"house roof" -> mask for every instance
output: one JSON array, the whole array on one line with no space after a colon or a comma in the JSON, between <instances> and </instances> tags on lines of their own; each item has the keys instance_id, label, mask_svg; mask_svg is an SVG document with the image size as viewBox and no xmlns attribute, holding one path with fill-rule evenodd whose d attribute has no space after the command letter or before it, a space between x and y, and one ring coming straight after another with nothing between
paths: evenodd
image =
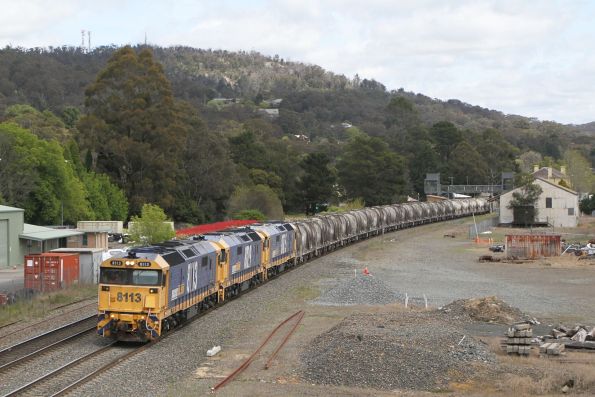
<instances>
[{"instance_id":1,"label":"house roof","mask_svg":"<svg viewBox=\"0 0 595 397\"><path fill-rule=\"evenodd\" d=\"M53 239L64 238L72 236L81 235L85 233L76 230L68 229L55 229L41 226L33 225L25 223L23 232L18 236L23 239L39 241L44 241Z\"/></svg>"},{"instance_id":2,"label":"house roof","mask_svg":"<svg viewBox=\"0 0 595 397\"><path fill-rule=\"evenodd\" d=\"M545 179L541 178L535 178L535 182L542 182L550 185L565 191L569 193L574 195L578 195L578 193L566 187L557 184ZM522 188L518 187L516 188L503 194L499 197L503 198L508 195L510 195L514 192Z\"/></svg>"},{"instance_id":3,"label":"house roof","mask_svg":"<svg viewBox=\"0 0 595 397\"><path fill-rule=\"evenodd\" d=\"M566 191L572 194L577 195L579 194L575 191L571 189L566 187L552 182L546 179L542 178L536 178L537 181L537 179L544 182L561 189Z\"/></svg>"},{"instance_id":4,"label":"house roof","mask_svg":"<svg viewBox=\"0 0 595 397\"><path fill-rule=\"evenodd\" d=\"M0 213L5 212L24 212L24 209L13 207L8 206L0 205Z\"/></svg>"},{"instance_id":5,"label":"house roof","mask_svg":"<svg viewBox=\"0 0 595 397\"><path fill-rule=\"evenodd\" d=\"M549 174L548 169L550 167L543 167L532 173L532 177L543 179L547 179ZM567 177L567 175L554 168L551 168L552 175L551 177L553 178L562 179Z\"/></svg>"}]
</instances>

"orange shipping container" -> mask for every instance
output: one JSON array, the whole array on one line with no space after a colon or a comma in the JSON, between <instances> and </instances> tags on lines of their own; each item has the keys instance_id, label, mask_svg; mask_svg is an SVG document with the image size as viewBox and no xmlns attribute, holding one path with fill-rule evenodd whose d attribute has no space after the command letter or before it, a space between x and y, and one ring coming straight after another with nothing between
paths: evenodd
<instances>
[{"instance_id":1,"label":"orange shipping container","mask_svg":"<svg viewBox=\"0 0 595 397\"><path fill-rule=\"evenodd\" d=\"M78 283L79 275L79 255L71 253L55 253L44 253L25 256L24 277L24 288L38 291L54 291Z\"/></svg>"}]
</instances>

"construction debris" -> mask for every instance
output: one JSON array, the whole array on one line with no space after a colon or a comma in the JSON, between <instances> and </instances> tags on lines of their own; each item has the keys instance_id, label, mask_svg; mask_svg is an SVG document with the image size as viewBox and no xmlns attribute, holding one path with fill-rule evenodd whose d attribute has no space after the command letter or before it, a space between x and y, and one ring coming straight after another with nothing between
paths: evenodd
<instances>
[{"instance_id":1,"label":"construction debris","mask_svg":"<svg viewBox=\"0 0 595 397\"><path fill-rule=\"evenodd\" d=\"M515 324L508 329L507 334L507 350L506 348L508 354L528 355L530 354L531 344L533 333L532 329L531 324L526 322L524 323Z\"/></svg>"},{"instance_id":2,"label":"construction debris","mask_svg":"<svg viewBox=\"0 0 595 397\"><path fill-rule=\"evenodd\" d=\"M449 313L460 316L468 316L474 320L493 323L512 324L530 319L518 309L510 306L505 302L494 296L457 300L439 309L445 313Z\"/></svg>"},{"instance_id":3,"label":"construction debris","mask_svg":"<svg viewBox=\"0 0 595 397\"><path fill-rule=\"evenodd\" d=\"M540 345L540 352L541 354L552 355L560 355L565 349L565 345L560 343L545 343Z\"/></svg>"},{"instance_id":4,"label":"construction debris","mask_svg":"<svg viewBox=\"0 0 595 397\"><path fill-rule=\"evenodd\" d=\"M479 257L479 262L500 262L501 260L501 258L494 257L491 255L483 255Z\"/></svg>"},{"instance_id":5,"label":"construction debris","mask_svg":"<svg viewBox=\"0 0 595 397\"><path fill-rule=\"evenodd\" d=\"M581 325L578 325L573 328L567 327L563 325L560 325L552 329L550 335L538 336L535 340L543 344L539 347L546 345L562 345L561 353L565 348L578 349L595 350L595 327L589 327ZM561 354L559 353L550 353L548 349L547 354Z\"/></svg>"}]
</instances>

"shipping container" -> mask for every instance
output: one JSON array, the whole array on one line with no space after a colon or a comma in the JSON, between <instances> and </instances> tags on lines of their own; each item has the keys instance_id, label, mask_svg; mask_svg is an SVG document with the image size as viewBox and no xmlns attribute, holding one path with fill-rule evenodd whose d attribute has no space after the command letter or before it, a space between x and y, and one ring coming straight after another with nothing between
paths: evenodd
<instances>
[{"instance_id":1,"label":"shipping container","mask_svg":"<svg viewBox=\"0 0 595 397\"><path fill-rule=\"evenodd\" d=\"M51 252L25 256L24 277L24 285L26 289L44 292L47 291L55 291L74 284L78 284L79 280L79 255L76 253L59 253Z\"/></svg>"},{"instance_id":2,"label":"shipping container","mask_svg":"<svg viewBox=\"0 0 595 397\"><path fill-rule=\"evenodd\" d=\"M61 248L50 251L52 252L61 253L79 253L79 283L84 284L98 284L99 278L99 271L101 263L104 258L105 250L98 248Z\"/></svg>"},{"instance_id":3,"label":"shipping container","mask_svg":"<svg viewBox=\"0 0 595 397\"><path fill-rule=\"evenodd\" d=\"M505 255L509 258L524 258L533 259L542 257L559 256L561 253L561 244L560 235L506 235Z\"/></svg>"}]
</instances>

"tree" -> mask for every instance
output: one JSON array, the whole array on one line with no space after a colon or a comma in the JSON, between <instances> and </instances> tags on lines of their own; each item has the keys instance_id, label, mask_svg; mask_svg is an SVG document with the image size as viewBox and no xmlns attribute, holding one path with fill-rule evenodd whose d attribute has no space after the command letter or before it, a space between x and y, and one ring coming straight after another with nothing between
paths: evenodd
<instances>
[{"instance_id":1,"label":"tree","mask_svg":"<svg viewBox=\"0 0 595 397\"><path fill-rule=\"evenodd\" d=\"M280 220L284 217L282 205L278 197L268 186L262 185L254 186L238 186L234 191L229 200L228 208L228 212L231 216L245 210L256 210L261 212L269 219L275 219Z\"/></svg>"},{"instance_id":2,"label":"tree","mask_svg":"<svg viewBox=\"0 0 595 397\"><path fill-rule=\"evenodd\" d=\"M442 121L433 125L430 130L430 134L436 143L436 148L443 161L448 161L451 153L458 144L463 140L463 136L460 130L457 129L455 125L450 122Z\"/></svg>"},{"instance_id":3,"label":"tree","mask_svg":"<svg viewBox=\"0 0 595 397\"><path fill-rule=\"evenodd\" d=\"M508 208L513 209L511 208L522 206L532 206L534 207L543 191L540 185L534 183L534 178L528 174L521 179L521 184L520 188L516 191L512 193L512 198L509 203Z\"/></svg>"},{"instance_id":4,"label":"tree","mask_svg":"<svg viewBox=\"0 0 595 397\"><path fill-rule=\"evenodd\" d=\"M236 167L231 159L229 146L225 140L208 130L204 122L198 118L192 108L186 103L177 103L178 113L184 125L188 126L184 144L179 151L182 160L180 164L180 174L176 182L176 201L173 212L174 220L190 222L196 224L210 221L223 216L225 203L228 199L237 183Z\"/></svg>"},{"instance_id":5,"label":"tree","mask_svg":"<svg viewBox=\"0 0 595 397\"><path fill-rule=\"evenodd\" d=\"M410 146L408 160L410 179L413 187L416 192L420 193L424 193L424 181L427 173L433 173L438 171L441 167L441 163L438 155L434 149L432 143L426 140L417 140Z\"/></svg>"},{"instance_id":6,"label":"tree","mask_svg":"<svg viewBox=\"0 0 595 397\"><path fill-rule=\"evenodd\" d=\"M567 165L567 174L569 177L572 187L576 191L586 193L591 192L595 192L595 177L590 167L589 161L577 150L567 150L564 154L564 160Z\"/></svg>"},{"instance_id":7,"label":"tree","mask_svg":"<svg viewBox=\"0 0 595 397\"><path fill-rule=\"evenodd\" d=\"M346 189L347 198L362 198L369 206L394 203L399 195L405 194L406 180L404 159L388 149L388 145L380 139L360 136L356 136L352 141L347 144L337 165L340 184Z\"/></svg>"},{"instance_id":8,"label":"tree","mask_svg":"<svg viewBox=\"0 0 595 397\"><path fill-rule=\"evenodd\" d=\"M133 216L130 222L134 222L134 226L130 232L132 239L143 244L152 244L168 240L174 237L175 233L168 222L170 221L165 214L162 208L153 204L143 204L141 212L141 216Z\"/></svg>"},{"instance_id":9,"label":"tree","mask_svg":"<svg viewBox=\"0 0 595 397\"><path fill-rule=\"evenodd\" d=\"M581 200L579 204L579 209L584 213L588 215L590 215L594 210L595 212L595 194L593 194L589 196L591 197L586 197Z\"/></svg>"},{"instance_id":10,"label":"tree","mask_svg":"<svg viewBox=\"0 0 595 397\"><path fill-rule=\"evenodd\" d=\"M417 112L410 101L403 97L393 97L387 106L386 111L387 115L385 121L385 127L390 128L397 125L399 129L408 130L419 125L420 121Z\"/></svg>"},{"instance_id":11,"label":"tree","mask_svg":"<svg viewBox=\"0 0 595 397\"><path fill-rule=\"evenodd\" d=\"M334 186L336 179L333 171L329 168L330 160L326 154L322 153L312 153L303 158L300 165L304 172L298 183L298 187L302 194L302 199L304 203L306 210L314 205L328 202L332 197L334 192Z\"/></svg>"},{"instance_id":12,"label":"tree","mask_svg":"<svg viewBox=\"0 0 595 397\"><path fill-rule=\"evenodd\" d=\"M124 47L113 54L104 70L100 72L95 82L89 86L86 92L85 106L86 114L79 123L83 145L92 151L96 170L107 173L125 190L130 202L133 213L138 213L143 203L150 202L158 203L166 209L173 209L175 202L174 194L179 170L180 149L183 147L187 129L177 116L171 87L160 65L154 61L151 51L147 49L140 51L138 56L131 47Z\"/></svg>"},{"instance_id":13,"label":"tree","mask_svg":"<svg viewBox=\"0 0 595 397\"><path fill-rule=\"evenodd\" d=\"M534 151L528 150L530 151L525 152L519 156L519 167L521 172L528 173L532 173L535 165L539 165L542 160L542 155Z\"/></svg>"},{"instance_id":14,"label":"tree","mask_svg":"<svg viewBox=\"0 0 595 397\"><path fill-rule=\"evenodd\" d=\"M42 139L49 140L55 139L62 143L64 143L73 137L73 132L66 127L62 120L49 111L45 111L41 112L29 105L14 105L7 108L5 112L5 120L14 122L23 128L27 129Z\"/></svg>"},{"instance_id":15,"label":"tree","mask_svg":"<svg viewBox=\"0 0 595 397\"><path fill-rule=\"evenodd\" d=\"M489 181L489 176L487 163L481 155L466 141L461 141L451 153L447 166L449 175L453 176L455 183L460 184L487 184Z\"/></svg>"},{"instance_id":16,"label":"tree","mask_svg":"<svg viewBox=\"0 0 595 397\"><path fill-rule=\"evenodd\" d=\"M7 177L6 182L0 182L0 186L5 186L2 194L5 200L11 200L10 204L20 206L25 209L25 218L27 222L42 224L76 223L79 219L93 219L93 213L86 198L86 192L84 186L76 174L73 164L65 158L63 149L58 142L54 140L48 141L40 139L31 132L20 127L13 123L1 123L0 128L0 135L6 142L10 142L11 156L7 157L7 170L11 170L17 173ZM19 183L25 187L18 187ZM2 164L2 170L6 165ZM16 181L15 177L21 178Z\"/></svg>"}]
</instances>

